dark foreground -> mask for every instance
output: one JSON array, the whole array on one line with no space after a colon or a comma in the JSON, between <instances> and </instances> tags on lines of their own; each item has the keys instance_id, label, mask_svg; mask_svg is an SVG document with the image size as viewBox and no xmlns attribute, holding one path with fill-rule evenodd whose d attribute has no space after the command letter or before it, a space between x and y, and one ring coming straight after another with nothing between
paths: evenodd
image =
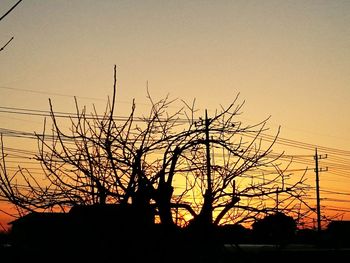
<instances>
[{"instance_id":1,"label":"dark foreground","mask_svg":"<svg viewBox=\"0 0 350 263\"><path fill-rule=\"evenodd\" d=\"M273 245L258 245L254 244L238 245L239 246L226 244L224 250L224 262L247 262L245 263L265 262L278 263L276 262L291 263L307 262L309 263L314 261L323 262L334 262L332 263L341 262L347 262L350 258L350 248L341 248L319 247L308 244L305 245L301 244L292 244L284 247L280 247Z\"/></svg>"},{"instance_id":2,"label":"dark foreground","mask_svg":"<svg viewBox=\"0 0 350 263\"><path fill-rule=\"evenodd\" d=\"M340 222L321 232L296 230L274 222L271 226L262 228L258 231L252 231L237 225L216 226L199 221L184 228L171 225L154 224L154 219L151 214L148 218L146 213L139 214L139 210L129 206L110 205L104 206L77 206L72 208L69 213L31 213L13 222L11 231L3 240L0 246L0 263L5 262L87 262L116 263L120 262L185 263L280 263L299 263L316 261L333 263L350 262L350 225Z\"/></svg>"},{"instance_id":3,"label":"dark foreground","mask_svg":"<svg viewBox=\"0 0 350 263\"><path fill-rule=\"evenodd\" d=\"M273 263L281 262L286 263L297 263L317 261L322 262L349 262L350 256L350 248L342 248L318 247L310 245L304 245L300 244L281 247L275 245L253 244L240 244L236 245L227 244L210 248L210 247L189 246L176 249L164 246L156 247L147 246L147 250L142 249L138 246L120 251L120 249L109 247L105 249L89 248L64 249L57 246L33 249L4 246L0 247L0 262L86 262L144 262L151 262L156 263L165 262L178 262L185 263L189 262L218 263L224 263L228 262L237 263L262 263L266 262Z\"/></svg>"}]
</instances>

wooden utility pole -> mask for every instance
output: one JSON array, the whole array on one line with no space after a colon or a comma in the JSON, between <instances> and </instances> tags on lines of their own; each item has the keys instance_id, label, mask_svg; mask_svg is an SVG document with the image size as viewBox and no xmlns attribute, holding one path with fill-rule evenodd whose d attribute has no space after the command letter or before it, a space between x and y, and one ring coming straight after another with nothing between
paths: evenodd
<instances>
[{"instance_id":1,"label":"wooden utility pole","mask_svg":"<svg viewBox=\"0 0 350 263\"><path fill-rule=\"evenodd\" d=\"M278 214L279 210L279 187L277 187L276 194L276 208L275 209Z\"/></svg>"},{"instance_id":2,"label":"wooden utility pole","mask_svg":"<svg viewBox=\"0 0 350 263\"><path fill-rule=\"evenodd\" d=\"M212 192L211 173L211 164L210 153L210 149L209 130L209 125L210 120L208 119L207 110L205 112L205 138L206 150L207 176L208 191L211 193Z\"/></svg>"},{"instance_id":3,"label":"wooden utility pole","mask_svg":"<svg viewBox=\"0 0 350 263\"><path fill-rule=\"evenodd\" d=\"M206 111L205 109L205 136L206 154L206 158L207 178L207 189L206 194L208 209L210 224L213 220L212 215L212 188L211 169L210 149L209 131L210 119L208 119L207 109Z\"/></svg>"},{"instance_id":4,"label":"wooden utility pole","mask_svg":"<svg viewBox=\"0 0 350 263\"><path fill-rule=\"evenodd\" d=\"M315 161L315 165L316 183L316 194L317 212L317 229L320 233L321 229L321 216L320 199L320 195L319 178L319 172L326 171L328 170L328 168L324 169L320 169L318 163L319 159L327 158L327 155L321 156L323 155L318 155L317 148L315 150L315 155L314 157Z\"/></svg>"},{"instance_id":5,"label":"wooden utility pole","mask_svg":"<svg viewBox=\"0 0 350 263\"><path fill-rule=\"evenodd\" d=\"M320 201L319 184L319 173L318 162L318 158L317 147L315 150L315 164L316 182L316 193L317 211L317 230L320 231L321 231L321 218L320 205Z\"/></svg>"}]
</instances>

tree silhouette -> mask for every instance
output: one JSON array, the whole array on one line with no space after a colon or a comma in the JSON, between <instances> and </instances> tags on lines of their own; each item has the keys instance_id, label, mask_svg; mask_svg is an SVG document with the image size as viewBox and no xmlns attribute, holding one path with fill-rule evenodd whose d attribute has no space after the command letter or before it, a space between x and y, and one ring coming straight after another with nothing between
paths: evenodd
<instances>
[{"instance_id":1,"label":"tree silhouette","mask_svg":"<svg viewBox=\"0 0 350 263\"><path fill-rule=\"evenodd\" d=\"M256 221L253 225L253 232L258 241L280 243L290 242L295 236L296 228L296 224L295 220L291 217L284 214L285 213L278 212L271 214L267 215L263 218Z\"/></svg>"},{"instance_id":2,"label":"tree silhouette","mask_svg":"<svg viewBox=\"0 0 350 263\"><path fill-rule=\"evenodd\" d=\"M135 116L135 102L133 102L129 116L125 118L115 117L116 89L116 67L114 67L114 84L112 100L108 100L104 113L99 115L96 109L88 115L85 107L80 108L76 99L76 114L70 117L70 127L68 131L61 128L59 118L50 99L50 119L45 121L43 132L35 134L38 141L38 154L34 157L41 164L44 180L40 180L28 169L21 168L14 174L10 174L6 167L4 147L2 147L2 155L0 168L0 196L15 205L24 214L32 211L66 211L74 205L113 204L128 204L136 207L141 213L157 214L161 224L169 226L182 225L202 229L228 222L235 223L251 222L261 215L274 210L276 206L274 196L279 193L279 211L298 213L306 187L302 176L288 184L287 172L288 164L284 166L280 160L282 154L275 154L272 149L278 134L270 141L265 142L261 135L268 130L266 126L268 119L253 125L244 125L239 119L244 102L240 104L238 95L228 107L223 107L209 118L206 111L203 119L197 117L198 113L194 101L191 105L183 101L183 107L173 113L169 108L176 102L167 97L158 101L154 101L148 91L148 98L151 106L148 114L140 117Z\"/></svg>"}]
</instances>

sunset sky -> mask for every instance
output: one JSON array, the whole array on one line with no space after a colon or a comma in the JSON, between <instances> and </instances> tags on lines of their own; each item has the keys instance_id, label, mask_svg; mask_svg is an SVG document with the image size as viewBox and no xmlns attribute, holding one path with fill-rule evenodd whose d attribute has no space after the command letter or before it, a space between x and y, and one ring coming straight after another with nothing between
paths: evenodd
<instances>
[{"instance_id":1,"label":"sunset sky","mask_svg":"<svg viewBox=\"0 0 350 263\"><path fill-rule=\"evenodd\" d=\"M195 97L199 110L208 109L210 115L222 105L228 105L240 92L240 101L245 100L242 119L250 123L255 123L271 115L269 126L273 135L281 125L281 137L329 149L318 153L329 155L329 172L322 173L321 187L338 193L339 202L332 205L344 211L350 206L344 200L350 196L350 121L350 0L322 1L281 0L184 1L48 0L29 0L21 2L16 9L0 22L0 47L14 35L14 39L0 54L0 128L31 132L42 130L43 117L6 113L9 107L34 110L48 110L48 98L52 98L56 111L74 112L74 95L83 106L95 104L102 110L107 97L112 94L113 78L113 65L117 66L118 76L117 115L125 116L129 112L131 101L135 97L139 115L148 104L146 97L146 83L151 94L156 100L168 95L191 102ZM314 146L308 148L292 147L286 149L289 154L313 154ZM4 14L17 0L2 0L0 4L0 15ZM21 143L5 136L4 140L8 147L21 148ZM335 159L331 160L332 154L336 154Z\"/></svg>"}]
</instances>

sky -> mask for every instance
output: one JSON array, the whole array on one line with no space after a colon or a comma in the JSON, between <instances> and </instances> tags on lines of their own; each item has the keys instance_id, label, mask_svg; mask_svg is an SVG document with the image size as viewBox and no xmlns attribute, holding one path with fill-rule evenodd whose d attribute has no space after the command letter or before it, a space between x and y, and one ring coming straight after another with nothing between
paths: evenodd
<instances>
[{"instance_id":1,"label":"sky","mask_svg":"<svg viewBox=\"0 0 350 263\"><path fill-rule=\"evenodd\" d=\"M117 114L124 116L130 111L131 100L135 98L140 115L147 104L147 85L152 98L161 99L167 95L190 102L196 99L197 107L212 114L222 105L229 105L239 92L241 102L245 101L242 118L248 122L254 123L271 116L268 124L273 135L281 125L281 137L317 146L323 146L349 154L350 148L349 130L350 94L350 1L296 0L238 1L204 1L192 0L180 1L50 0L21 1L15 10L0 22L0 45L5 44L13 35L14 39L0 54L0 107L48 110L48 98L52 99L55 111L74 112L73 96L77 96L79 103L83 105L96 105L102 109L108 96L112 95L113 79L113 65L117 66L118 87L117 96ZM42 118L0 112L0 128L32 132L42 130ZM330 175L326 179L342 185L330 189L345 194L350 185L350 178L346 174L349 166L340 171L341 178ZM2 0L0 4L0 14L4 14L17 0ZM348 165L350 157L336 152L344 165ZM290 149L291 154L305 154L301 148ZM21 147L21 143L5 138L14 147Z\"/></svg>"}]
</instances>

